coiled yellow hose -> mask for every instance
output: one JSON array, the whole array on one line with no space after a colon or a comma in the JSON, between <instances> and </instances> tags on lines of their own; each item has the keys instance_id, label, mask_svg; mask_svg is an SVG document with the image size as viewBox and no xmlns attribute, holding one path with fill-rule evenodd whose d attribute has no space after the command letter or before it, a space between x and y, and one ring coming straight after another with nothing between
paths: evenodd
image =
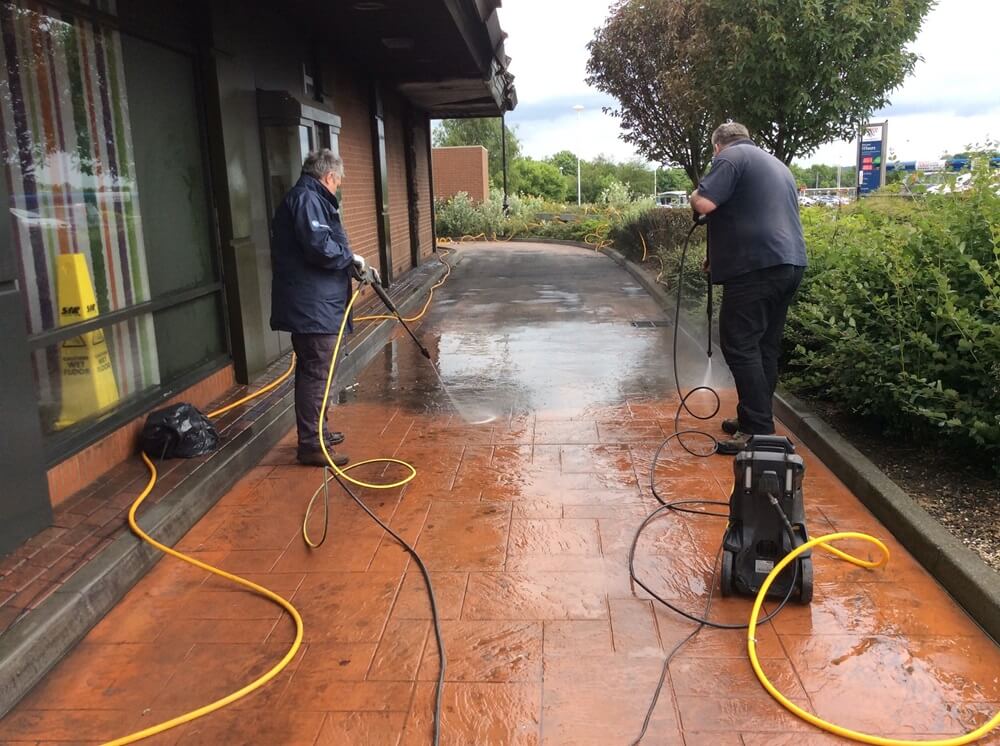
<instances>
[{"instance_id":1,"label":"coiled yellow hose","mask_svg":"<svg viewBox=\"0 0 1000 746\"><path fill-rule=\"evenodd\" d=\"M762 669L756 650L756 629L759 615L769 589L782 570L804 552L817 546L857 566L872 569L884 566L889 561L889 550L880 540L867 534L856 532L838 532L814 538L797 547L776 564L760 588L754 603L747 632L747 647L751 665L761 683L771 696L794 715L819 728L844 738L877 746L961 746L978 740L1000 725L1000 710L985 724L964 735L945 739L920 741L891 739L864 733L831 723L805 710L789 700L772 683ZM847 539L861 540L873 544L880 550L882 557L876 561L863 560L833 547L828 543Z\"/></svg>"},{"instance_id":2,"label":"coiled yellow hose","mask_svg":"<svg viewBox=\"0 0 1000 746\"><path fill-rule=\"evenodd\" d=\"M155 487L158 475L154 464L144 452L142 458L151 474L147 485L130 507L128 518L129 526L138 537L166 554L244 587L279 605L290 614L296 626L296 636L286 655L270 670L244 687L216 701L169 720L106 743L104 746L119 746L132 743L161 733L219 710L260 688L277 676L294 658L301 645L304 632L304 625L300 614L288 600L264 587L231 573L188 556L157 541L140 528L135 517L136 511ZM325 439L320 438L321 447L330 465L338 474L356 485L373 489L389 489L406 484L416 476L416 470L412 465L397 459L373 459L354 464L342 470L335 466L327 450ZM394 463L404 466L410 472L403 479L389 484L373 484L351 478L345 472L372 463ZM207 414L208 418L216 418L272 391L288 379L294 371L296 360L293 352L289 368L276 380L254 392ZM321 423L327 408L336 362L350 312L361 290L355 292L345 313L339 332L330 368L321 411ZM406 322L417 321L425 315L433 299L434 291L446 282L451 272L451 264L441 258L447 269L441 280L432 286L428 299L419 313ZM310 547L318 546L309 539L306 526L318 489L309 504L303 526L303 536ZM374 321L396 318L391 316L360 317L357 321Z\"/></svg>"},{"instance_id":3,"label":"coiled yellow hose","mask_svg":"<svg viewBox=\"0 0 1000 746\"><path fill-rule=\"evenodd\" d=\"M404 461L393 458L376 458L359 462L342 469L335 464L328 450L325 438L319 437L320 446L328 465L328 469L345 480L357 486L377 490L385 490L403 486L413 480L417 474L416 468ZM361 292L359 288L353 294L347 306L337 337L330 364L319 416L319 432L322 433L329 401L329 397L346 326L352 309ZM354 469L375 463L398 464L409 472L402 478L394 482L381 484L368 482L351 477L348 472ZM329 479L324 478L324 484L313 494L303 519L302 530L303 539L310 548L318 548L323 542L314 542L309 535L308 528L312 508L320 490L325 489Z\"/></svg>"},{"instance_id":4,"label":"coiled yellow hose","mask_svg":"<svg viewBox=\"0 0 1000 746\"><path fill-rule=\"evenodd\" d=\"M328 471L357 486L377 490L386 490L404 486L413 480L417 474L416 468L408 462L393 458L375 458L353 464L342 469L335 464L329 452L324 438L320 438L320 446L328 465ZM340 326L330 364L319 416L319 431L323 432L331 389L348 319L361 291L359 287L350 299ZM350 477L349 472L360 467L376 463L401 465L407 473L401 479L387 483L372 483ZM329 478L324 475L324 483L313 493L303 519L302 530L303 541L311 548L316 549L322 544L322 539L318 542L312 540L308 531L308 525L316 499L321 491L327 489ZM418 314L402 320L407 323L413 323L423 318L430 306L436 290L447 282L452 270L451 264L443 258L438 258L446 266L446 272L440 280L431 287L427 300ZM374 315L356 318L357 322L385 320L398 320L393 315Z\"/></svg>"},{"instance_id":5,"label":"coiled yellow hose","mask_svg":"<svg viewBox=\"0 0 1000 746\"><path fill-rule=\"evenodd\" d=\"M239 576L208 564L184 554L155 540L138 525L135 515L138 509L155 487L158 475L155 465L146 453L142 453L141 457L149 472L149 479L146 486L129 508L128 522L131 529L139 538L162 552L241 586L279 605L290 614L297 628L293 642L285 656L267 672L242 688L220 699L171 719L106 743L104 746L123 746L156 735L214 712L244 697L263 686L279 674L294 658L302 643L304 627L301 615L288 600L268 589ZM288 379L294 370L295 358L293 354L290 366L280 377L266 386L230 404L211 412L207 416L213 419L271 391Z\"/></svg>"}]
</instances>

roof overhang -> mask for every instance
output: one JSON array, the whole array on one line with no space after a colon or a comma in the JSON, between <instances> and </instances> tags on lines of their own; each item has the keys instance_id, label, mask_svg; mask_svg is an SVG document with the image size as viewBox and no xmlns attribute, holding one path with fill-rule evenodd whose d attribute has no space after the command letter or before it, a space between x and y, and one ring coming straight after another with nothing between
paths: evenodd
<instances>
[{"instance_id":1,"label":"roof overhang","mask_svg":"<svg viewBox=\"0 0 1000 746\"><path fill-rule=\"evenodd\" d=\"M508 71L510 60L504 49L506 34L502 31L497 13L501 0L340 0L330 3L319 0L293 0L310 19L309 33L316 44L334 47L339 55L353 59L358 66L388 85L393 85L411 102L434 118L497 116L514 108L517 102L513 76ZM322 37L316 37L318 25L322 27ZM317 19L328 19L327 23L317 24Z\"/></svg>"}]
</instances>

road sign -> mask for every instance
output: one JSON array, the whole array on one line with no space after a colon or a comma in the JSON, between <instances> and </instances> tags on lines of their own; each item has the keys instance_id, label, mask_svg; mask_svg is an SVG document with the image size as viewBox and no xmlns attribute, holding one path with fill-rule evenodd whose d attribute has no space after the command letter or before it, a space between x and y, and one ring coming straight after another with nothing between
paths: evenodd
<instances>
[{"instance_id":1,"label":"road sign","mask_svg":"<svg viewBox=\"0 0 1000 746\"><path fill-rule=\"evenodd\" d=\"M875 191L881 187L885 181L887 145L887 122L865 125L861 132L859 140L857 169L858 175L858 195L862 196Z\"/></svg>"}]
</instances>

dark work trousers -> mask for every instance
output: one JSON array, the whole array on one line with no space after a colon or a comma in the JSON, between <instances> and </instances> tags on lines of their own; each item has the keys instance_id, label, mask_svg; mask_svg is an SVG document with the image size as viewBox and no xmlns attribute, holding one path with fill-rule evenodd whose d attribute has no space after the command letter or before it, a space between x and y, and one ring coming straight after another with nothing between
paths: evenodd
<instances>
[{"instance_id":1,"label":"dark work trousers","mask_svg":"<svg viewBox=\"0 0 1000 746\"><path fill-rule=\"evenodd\" d=\"M787 312L802 279L804 268L790 265L779 265L741 275L725 282L720 317L720 343L726 361L734 377L739 399L737 410L740 431L747 434L771 434L775 433L772 409L772 399L777 383L779 354Z\"/></svg>"},{"instance_id":2,"label":"dark work trousers","mask_svg":"<svg viewBox=\"0 0 1000 746\"><path fill-rule=\"evenodd\" d=\"M296 357L295 380L295 405L299 451L305 451L320 449L318 425L320 410L336 338L335 334L291 334L291 340Z\"/></svg>"}]
</instances>

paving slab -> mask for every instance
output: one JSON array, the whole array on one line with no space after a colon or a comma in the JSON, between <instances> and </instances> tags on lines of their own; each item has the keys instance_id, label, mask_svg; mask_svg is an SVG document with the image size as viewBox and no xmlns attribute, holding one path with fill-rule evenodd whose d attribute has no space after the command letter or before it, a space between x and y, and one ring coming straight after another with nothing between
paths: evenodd
<instances>
[{"instance_id":1,"label":"paving slab","mask_svg":"<svg viewBox=\"0 0 1000 746\"><path fill-rule=\"evenodd\" d=\"M659 306L623 269L601 254L574 247L519 243L472 246L417 331L432 353L437 370L398 334L362 373L353 399L333 409L332 424L348 434L343 449L354 457L395 456L415 463L419 477L404 489L361 492L368 505L422 551L436 587L449 661L443 711L444 744L628 744L637 736L666 653L695 627L631 588L625 559L634 529L655 504L648 485L654 450L672 429L677 398L672 379L670 327L633 327L632 321L668 320ZM303 612L306 639L300 654L275 682L234 707L151 740L159 744L425 744L430 742L437 652L423 580L413 563L346 498L334 492L328 543L316 553L302 549L300 519L322 471L295 465L291 433L264 460L271 470L249 474L178 543L185 550L281 591ZM793 699L829 719L887 736L921 738L960 734L984 721L1000 702L1000 649L811 451L799 448L806 462L805 494L810 531L863 530L885 538L894 555L887 570L871 573L816 555L816 600L810 607L791 606L757 632L763 665ZM290 622L267 603L167 559L159 563L0 724L0 743L101 742L180 713L243 683L279 658L294 633ZM827 743L836 741L790 716L763 692L749 668L742 633L706 629L673 660L645 744ZM697 610L703 605L724 520L672 515L654 524L639 547L638 567L659 593ZM731 485L731 458L694 459L671 444L656 475L660 490L671 497L724 499ZM724 406L711 428L736 405L731 380L718 358L709 370L700 342L684 338L678 362L684 384L717 386ZM714 612L724 621L745 621L749 599L717 599Z\"/></svg>"}]
</instances>

